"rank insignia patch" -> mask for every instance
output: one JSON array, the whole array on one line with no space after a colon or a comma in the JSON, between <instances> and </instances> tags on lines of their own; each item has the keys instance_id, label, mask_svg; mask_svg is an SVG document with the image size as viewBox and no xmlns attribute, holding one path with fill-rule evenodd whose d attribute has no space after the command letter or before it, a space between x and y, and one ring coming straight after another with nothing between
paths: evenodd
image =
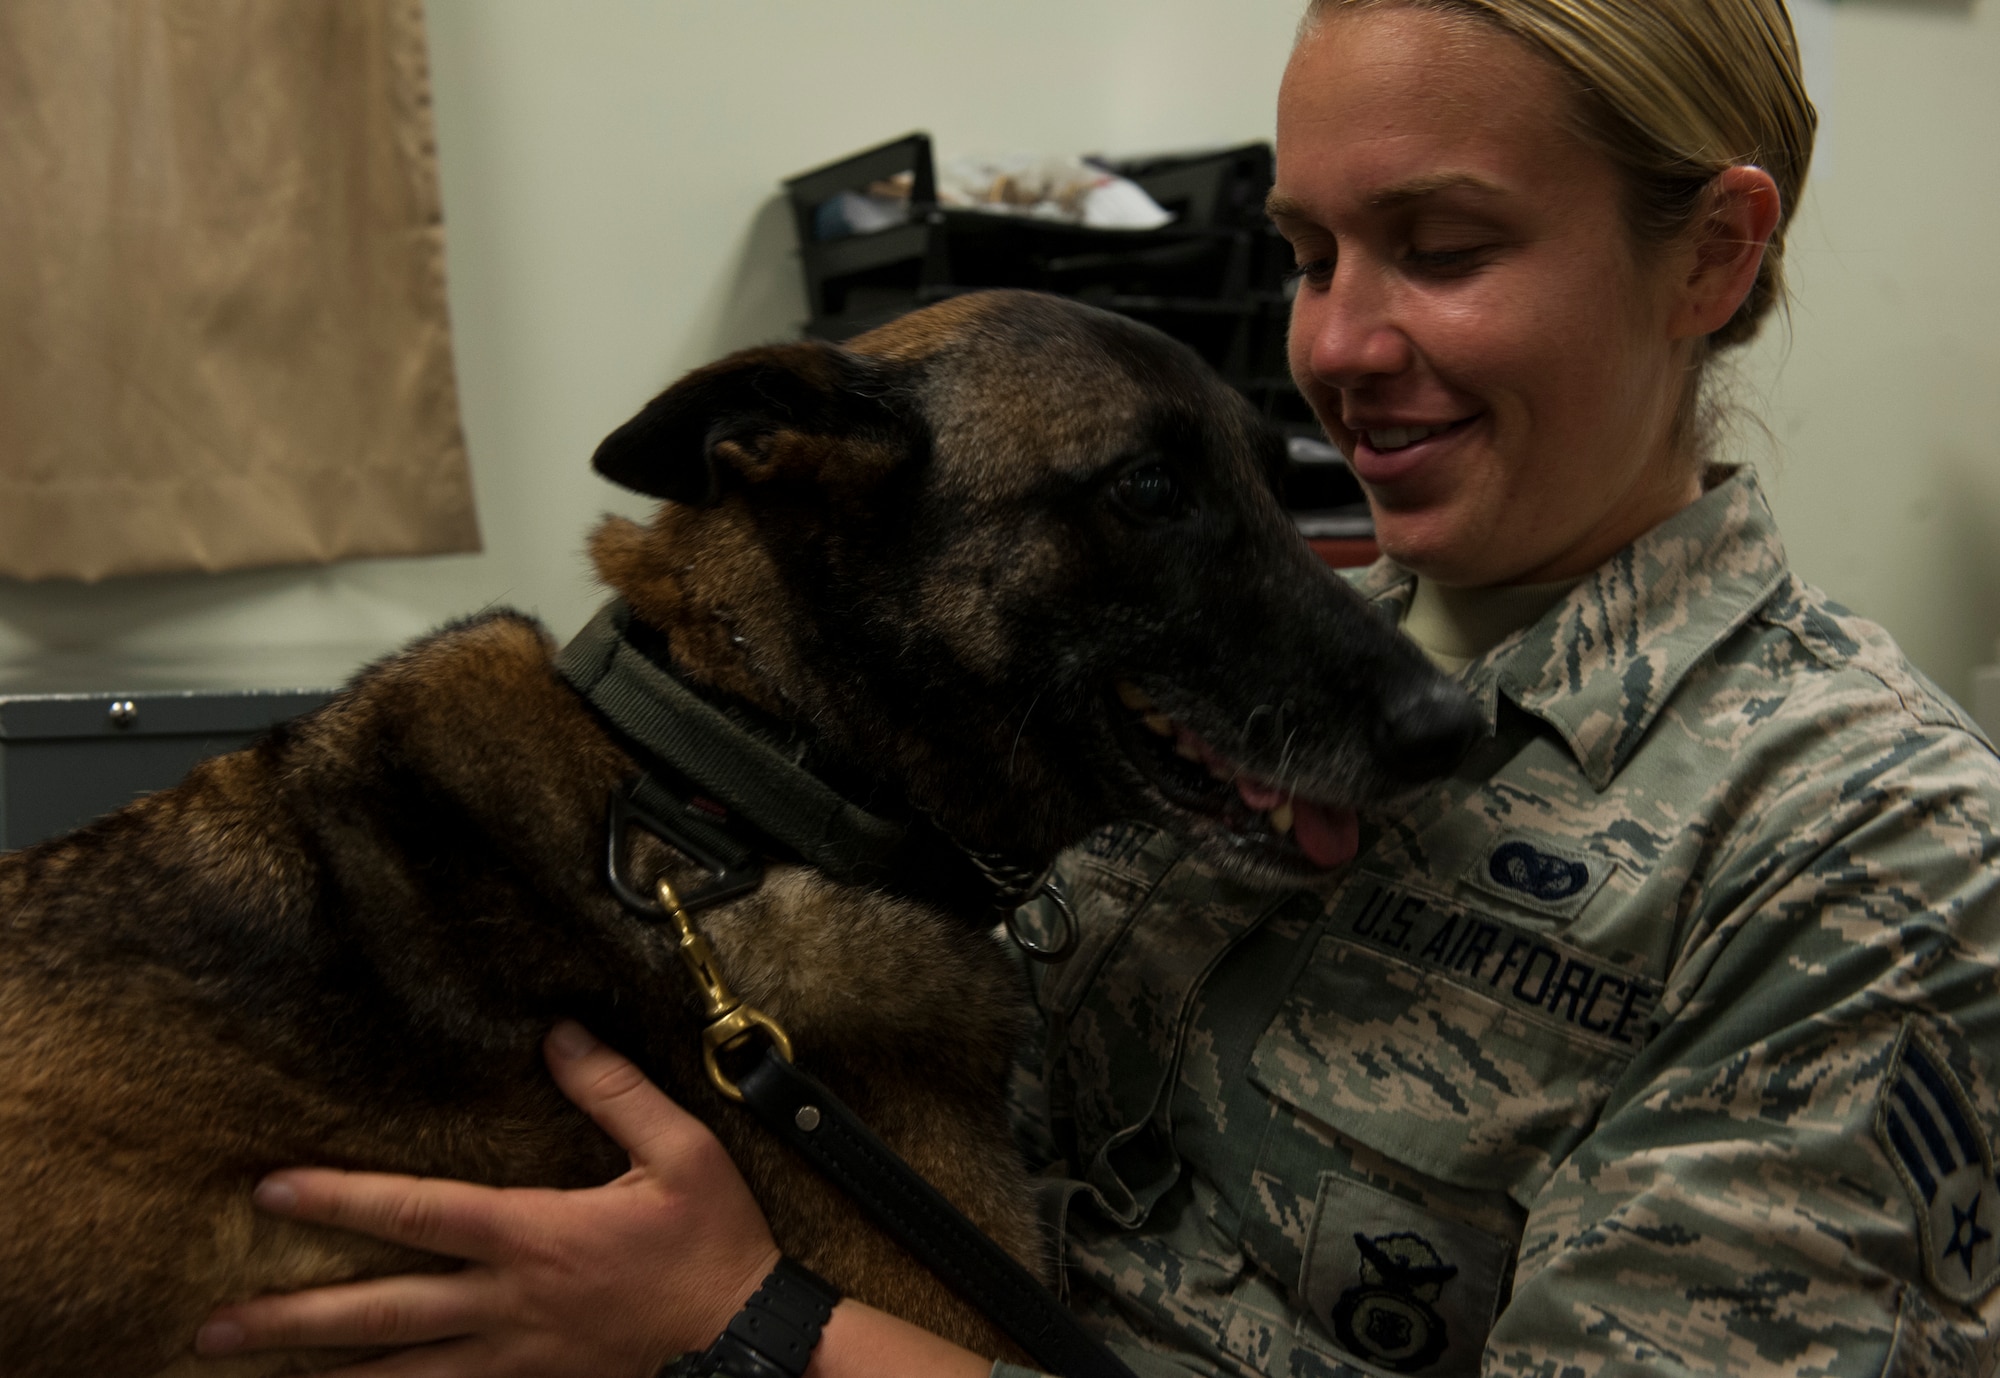
<instances>
[{"instance_id":1,"label":"rank insignia patch","mask_svg":"<svg viewBox=\"0 0 2000 1378\"><path fill-rule=\"evenodd\" d=\"M1875 1115L1877 1134L1915 1202L1927 1278L1942 1295L1969 1304L1984 1296L2000 1278L2000 1191L1991 1144L1963 1088L1941 1053L1911 1024L1905 1024Z\"/></svg>"}]
</instances>

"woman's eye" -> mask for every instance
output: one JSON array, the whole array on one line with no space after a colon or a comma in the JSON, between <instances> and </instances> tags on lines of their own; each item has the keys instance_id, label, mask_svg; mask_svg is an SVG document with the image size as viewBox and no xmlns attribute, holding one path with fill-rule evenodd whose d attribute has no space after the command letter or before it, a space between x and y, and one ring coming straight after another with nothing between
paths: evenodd
<instances>
[{"instance_id":1,"label":"woman's eye","mask_svg":"<svg viewBox=\"0 0 2000 1378\"><path fill-rule=\"evenodd\" d=\"M1331 279L1334 267L1334 260L1329 256L1314 259L1299 263L1287 274L1286 283L1287 287L1294 287L1302 281L1318 288L1324 288Z\"/></svg>"},{"instance_id":2,"label":"woman's eye","mask_svg":"<svg viewBox=\"0 0 2000 1378\"><path fill-rule=\"evenodd\" d=\"M1114 483L1113 492L1120 505L1133 515L1154 520L1167 518L1176 514L1182 505L1182 493L1179 483L1164 465L1154 463L1126 472Z\"/></svg>"},{"instance_id":3,"label":"woman's eye","mask_svg":"<svg viewBox=\"0 0 2000 1378\"><path fill-rule=\"evenodd\" d=\"M1441 276L1447 276L1471 270L1484 261L1486 250L1483 246L1452 249L1409 249L1405 260L1418 271Z\"/></svg>"}]
</instances>

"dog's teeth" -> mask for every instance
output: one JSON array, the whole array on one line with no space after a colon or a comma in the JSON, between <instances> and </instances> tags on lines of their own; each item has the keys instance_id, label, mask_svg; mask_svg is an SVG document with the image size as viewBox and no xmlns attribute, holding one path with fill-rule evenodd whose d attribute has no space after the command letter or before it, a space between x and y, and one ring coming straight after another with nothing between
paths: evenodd
<instances>
[{"instance_id":1,"label":"dog's teeth","mask_svg":"<svg viewBox=\"0 0 2000 1378\"><path fill-rule=\"evenodd\" d=\"M1288 802L1277 805L1266 814L1272 830L1280 836L1287 835L1293 826L1294 812L1292 805Z\"/></svg>"},{"instance_id":2,"label":"dog's teeth","mask_svg":"<svg viewBox=\"0 0 2000 1378\"><path fill-rule=\"evenodd\" d=\"M1176 755L1191 762L1200 763L1205 759L1198 744L1191 737L1183 736L1177 739L1174 749Z\"/></svg>"},{"instance_id":3,"label":"dog's teeth","mask_svg":"<svg viewBox=\"0 0 2000 1378\"><path fill-rule=\"evenodd\" d=\"M1208 772L1214 779L1224 782L1231 782L1236 778L1234 770L1229 764L1220 760L1210 760L1208 764Z\"/></svg>"},{"instance_id":4,"label":"dog's teeth","mask_svg":"<svg viewBox=\"0 0 2000 1378\"><path fill-rule=\"evenodd\" d=\"M1154 733L1163 737L1171 737L1175 735L1175 730L1171 719L1165 714L1155 711L1143 713L1142 721L1147 728Z\"/></svg>"},{"instance_id":5,"label":"dog's teeth","mask_svg":"<svg viewBox=\"0 0 2000 1378\"><path fill-rule=\"evenodd\" d=\"M1117 698L1124 707L1135 712L1143 712L1151 709L1153 705L1149 697L1137 686L1128 681L1121 681L1116 682L1115 689Z\"/></svg>"}]
</instances>

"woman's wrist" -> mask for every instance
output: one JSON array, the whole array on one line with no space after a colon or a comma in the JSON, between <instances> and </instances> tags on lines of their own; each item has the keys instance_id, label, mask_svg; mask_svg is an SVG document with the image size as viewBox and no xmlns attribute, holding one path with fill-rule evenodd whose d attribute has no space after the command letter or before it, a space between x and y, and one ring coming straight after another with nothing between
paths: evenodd
<instances>
[{"instance_id":1,"label":"woman's wrist","mask_svg":"<svg viewBox=\"0 0 2000 1378\"><path fill-rule=\"evenodd\" d=\"M783 1255L773 1243L763 1250L750 1268L726 1286L719 1287L693 1317L684 1312L682 1324L693 1323L694 1333L677 1336L688 1353L702 1353L726 1330L732 1320L747 1306Z\"/></svg>"},{"instance_id":2,"label":"woman's wrist","mask_svg":"<svg viewBox=\"0 0 2000 1378\"><path fill-rule=\"evenodd\" d=\"M692 1372L707 1378L803 1378L835 1305L842 1299L837 1288L795 1260L781 1256L743 1307L732 1316L718 1336L694 1362Z\"/></svg>"},{"instance_id":3,"label":"woman's wrist","mask_svg":"<svg viewBox=\"0 0 2000 1378\"><path fill-rule=\"evenodd\" d=\"M836 1305L804 1378L987 1378L993 1362L915 1325L850 1298Z\"/></svg>"}]
</instances>

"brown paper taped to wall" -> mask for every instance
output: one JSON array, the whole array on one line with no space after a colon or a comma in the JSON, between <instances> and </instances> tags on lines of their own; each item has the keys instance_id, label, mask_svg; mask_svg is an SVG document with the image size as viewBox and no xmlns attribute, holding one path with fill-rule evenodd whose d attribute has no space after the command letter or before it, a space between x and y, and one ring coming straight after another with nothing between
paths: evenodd
<instances>
[{"instance_id":1,"label":"brown paper taped to wall","mask_svg":"<svg viewBox=\"0 0 2000 1378\"><path fill-rule=\"evenodd\" d=\"M234 568L479 548L455 385L444 293L442 228L420 0L0 0L0 575L29 579Z\"/></svg>"}]
</instances>

